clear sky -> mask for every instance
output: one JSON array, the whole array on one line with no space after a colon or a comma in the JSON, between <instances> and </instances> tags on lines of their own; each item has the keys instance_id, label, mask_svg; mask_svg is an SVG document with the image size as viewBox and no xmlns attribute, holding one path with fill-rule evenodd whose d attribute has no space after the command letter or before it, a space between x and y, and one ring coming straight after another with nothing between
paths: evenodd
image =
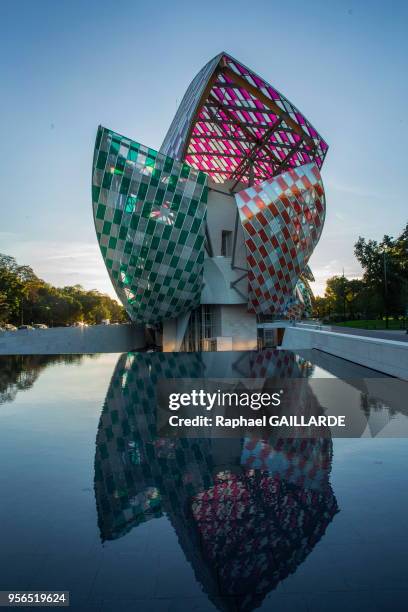
<instances>
[{"instance_id":1,"label":"clear sky","mask_svg":"<svg viewBox=\"0 0 408 612\"><path fill-rule=\"evenodd\" d=\"M33 267L39 276L58 286L77 283L114 294L97 245L92 216L90 188L93 149L97 126L101 124L158 149L185 90L199 69L223 49L253 69L287 96L314 125L330 145L323 171L327 200L327 217L322 237L310 262L316 277L315 292L322 293L326 277L336 274L355 276L360 273L352 248L359 235L377 239L385 233L396 236L408 219L407 199L408 2L367 0L213 1L199 2L119 0L45 0L9 2L0 0L1 13L0 26L0 250Z\"/></svg>"}]
</instances>

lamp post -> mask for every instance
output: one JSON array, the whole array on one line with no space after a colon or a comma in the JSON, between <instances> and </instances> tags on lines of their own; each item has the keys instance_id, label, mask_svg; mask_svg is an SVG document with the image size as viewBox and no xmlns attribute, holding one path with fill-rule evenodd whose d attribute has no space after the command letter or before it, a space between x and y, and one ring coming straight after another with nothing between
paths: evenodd
<instances>
[{"instance_id":1,"label":"lamp post","mask_svg":"<svg viewBox=\"0 0 408 612\"><path fill-rule=\"evenodd\" d=\"M344 273L344 269L343 267L342 280L342 287L343 307L343 321L346 321L346 289L345 285L346 281Z\"/></svg>"},{"instance_id":2,"label":"lamp post","mask_svg":"<svg viewBox=\"0 0 408 612\"><path fill-rule=\"evenodd\" d=\"M387 266L386 251L384 246L383 255L383 279L384 301L385 314L386 324L386 329L390 328L389 327L388 314L388 298L387 275Z\"/></svg>"}]
</instances>

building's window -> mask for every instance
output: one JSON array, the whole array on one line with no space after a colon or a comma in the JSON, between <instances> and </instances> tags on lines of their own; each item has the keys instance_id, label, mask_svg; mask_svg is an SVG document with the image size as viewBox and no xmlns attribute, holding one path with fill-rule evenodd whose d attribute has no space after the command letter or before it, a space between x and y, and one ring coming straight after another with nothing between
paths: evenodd
<instances>
[{"instance_id":1,"label":"building's window","mask_svg":"<svg viewBox=\"0 0 408 612\"><path fill-rule=\"evenodd\" d=\"M201 312L202 317L201 320L201 338L211 338L213 335L213 323L212 310L211 305L203 305Z\"/></svg>"},{"instance_id":2,"label":"building's window","mask_svg":"<svg viewBox=\"0 0 408 612\"><path fill-rule=\"evenodd\" d=\"M209 348L208 339L214 336L213 308L209 305L202 305L190 312L189 323L182 344L182 351L197 351L210 350Z\"/></svg>"},{"instance_id":3,"label":"building's window","mask_svg":"<svg viewBox=\"0 0 408 612\"><path fill-rule=\"evenodd\" d=\"M231 257L232 255L232 246L233 240L232 231L222 230L221 243L221 255L225 257Z\"/></svg>"}]
</instances>

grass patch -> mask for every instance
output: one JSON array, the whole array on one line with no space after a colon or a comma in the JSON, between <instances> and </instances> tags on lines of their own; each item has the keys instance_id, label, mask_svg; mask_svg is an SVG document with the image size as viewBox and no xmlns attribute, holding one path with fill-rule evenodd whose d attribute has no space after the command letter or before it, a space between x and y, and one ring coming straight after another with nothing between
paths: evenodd
<instances>
[{"instance_id":1,"label":"grass patch","mask_svg":"<svg viewBox=\"0 0 408 612\"><path fill-rule=\"evenodd\" d=\"M331 323L331 325L336 326L355 328L359 329L386 330L386 320L357 320L347 321L341 322ZM390 318L388 322L388 330L398 330L405 329L404 320L402 319L394 319Z\"/></svg>"}]
</instances>

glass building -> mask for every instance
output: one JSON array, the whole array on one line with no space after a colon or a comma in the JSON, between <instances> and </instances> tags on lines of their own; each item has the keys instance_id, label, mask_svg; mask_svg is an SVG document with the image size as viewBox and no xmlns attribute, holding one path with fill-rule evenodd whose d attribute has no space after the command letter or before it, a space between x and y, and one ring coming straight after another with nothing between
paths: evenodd
<instances>
[{"instance_id":1,"label":"glass building","mask_svg":"<svg viewBox=\"0 0 408 612\"><path fill-rule=\"evenodd\" d=\"M131 319L150 328L165 350L237 350L257 348L257 325L270 319L301 318L311 314L311 291L309 282L313 280L308 261L320 237L325 217L325 196L320 172L328 146L312 125L294 105L263 79L226 53L221 53L205 65L189 86L165 137L159 152L103 127L98 128L94 157L92 189L95 226L100 248L112 282Z\"/></svg>"}]
</instances>

